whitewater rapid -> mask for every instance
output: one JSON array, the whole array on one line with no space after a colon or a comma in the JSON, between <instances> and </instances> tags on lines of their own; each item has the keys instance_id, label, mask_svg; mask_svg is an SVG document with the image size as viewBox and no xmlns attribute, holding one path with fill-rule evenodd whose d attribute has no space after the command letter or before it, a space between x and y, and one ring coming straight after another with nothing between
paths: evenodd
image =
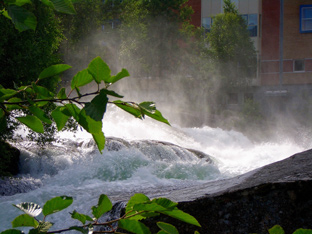
<instances>
[{"instance_id":1,"label":"whitewater rapid","mask_svg":"<svg viewBox=\"0 0 312 234\"><path fill-rule=\"evenodd\" d=\"M122 139L126 142L137 142L149 140L167 142L184 148L197 150L211 156L214 162L210 164L207 160L188 155L180 157L172 156L172 149L166 148L157 151L163 151L162 159L157 159L148 155L150 149L143 151L136 148L122 148L116 151L109 151L105 149L102 156L90 141L90 135L80 129L77 133L63 132L59 134L59 141L40 151L33 142L21 142L16 144L21 150L21 176L37 182L39 185L37 189L24 193L0 197L0 231L11 228L10 222L21 213L11 205L23 202L34 202L42 206L46 200L55 196L64 195L75 197L73 205L64 211L50 217L48 221L55 223L53 230L79 224L70 219L69 213L75 209L79 212L90 214L91 206L96 205L99 194L106 194L115 201L122 200L135 193L142 192L152 196L163 194L168 191L203 183L207 181L233 177L274 162L281 160L306 149L290 141L254 143L241 133L234 131L226 131L219 128L213 128L206 126L198 128L182 128L178 126L169 126L150 119L142 120L127 117L122 113L116 113L114 109L106 114L103 129L106 137L114 137Z\"/></svg>"}]
</instances>

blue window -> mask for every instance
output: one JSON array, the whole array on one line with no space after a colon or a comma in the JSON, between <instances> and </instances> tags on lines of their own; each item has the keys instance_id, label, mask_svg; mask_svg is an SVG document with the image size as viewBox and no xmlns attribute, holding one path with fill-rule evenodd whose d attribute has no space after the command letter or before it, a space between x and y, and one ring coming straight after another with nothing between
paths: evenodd
<instances>
[{"instance_id":1,"label":"blue window","mask_svg":"<svg viewBox=\"0 0 312 234\"><path fill-rule=\"evenodd\" d=\"M205 17L207 18L202 18L202 26L205 30L205 32L210 32L211 27L212 23L212 18L210 17Z\"/></svg>"},{"instance_id":2,"label":"blue window","mask_svg":"<svg viewBox=\"0 0 312 234\"><path fill-rule=\"evenodd\" d=\"M303 33L307 33L312 32L312 5L301 5L300 8L300 32Z\"/></svg>"},{"instance_id":3,"label":"blue window","mask_svg":"<svg viewBox=\"0 0 312 234\"><path fill-rule=\"evenodd\" d=\"M246 14L242 15L242 17L245 21L247 25L247 28L249 32L250 37L256 37L258 33L257 34L258 30L258 15L256 14Z\"/></svg>"}]
</instances>

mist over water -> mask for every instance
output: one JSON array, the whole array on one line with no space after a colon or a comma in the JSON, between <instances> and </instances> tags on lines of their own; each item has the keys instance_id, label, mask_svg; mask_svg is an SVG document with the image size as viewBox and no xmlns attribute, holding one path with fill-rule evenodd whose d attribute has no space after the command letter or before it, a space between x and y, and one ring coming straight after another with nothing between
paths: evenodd
<instances>
[{"instance_id":1,"label":"mist over water","mask_svg":"<svg viewBox=\"0 0 312 234\"><path fill-rule=\"evenodd\" d=\"M89 212L90 207L97 204L97 200L100 194L107 194L113 201L124 200L135 193L140 192L153 196L164 194L169 191L202 183L208 181L233 177L270 163L286 158L298 152L305 150L305 148L289 141L255 143L239 132L223 130L219 128L212 128L208 126L183 128L173 123L169 126L150 119L140 120L114 108L110 108L104 118L103 129L107 138L114 137L124 139L120 142L128 142L138 145L138 148L123 148L113 151L104 150L103 155L98 152L87 133L80 130L76 133L64 132L59 134L60 140L44 150L39 150L33 142L22 142L17 145L22 149L21 164L21 176L33 180L40 181L41 186L29 192L0 197L0 231L10 228L10 223L20 212L11 205L26 201L31 201L41 205L47 200L54 196L65 195L74 197L74 204L69 209L49 217L49 221L56 223L54 229L77 224L69 218L68 212L72 212L75 208L80 213ZM174 151L171 147L161 145L148 148L144 142L155 142L159 141L172 143L185 148L201 151L210 156L213 160L212 164L203 159L187 154L179 149ZM59 220L65 220L60 225ZM161 153L161 158L157 157Z\"/></svg>"}]
</instances>

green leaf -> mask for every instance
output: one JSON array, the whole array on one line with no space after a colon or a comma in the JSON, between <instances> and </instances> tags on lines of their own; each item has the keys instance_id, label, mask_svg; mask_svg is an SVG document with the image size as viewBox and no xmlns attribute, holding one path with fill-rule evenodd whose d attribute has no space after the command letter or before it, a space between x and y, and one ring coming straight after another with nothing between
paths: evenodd
<instances>
[{"instance_id":1,"label":"green leaf","mask_svg":"<svg viewBox=\"0 0 312 234\"><path fill-rule=\"evenodd\" d=\"M92 213L96 219L100 218L103 214L111 210L112 208L112 204L110 200L106 195L102 194L99 198L98 205L92 207Z\"/></svg>"},{"instance_id":2,"label":"green leaf","mask_svg":"<svg viewBox=\"0 0 312 234\"><path fill-rule=\"evenodd\" d=\"M102 89L101 92L105 93L107 95L114 96L115 97L122 98L124 97L118 94L114 91L105 89Z\"/></svg>"},{"instance_id":3,"label":"green leaf","mask_svg":"<svg viewBox=\"0 0 312 234\"><path fill-rule=\"evenodd\" d=\"M91 75L92 75L94 80L99 84L103 81L106 83L110 83L108 82L111 76L111 71L107 64L99 57L95 57L90 63L88 67L88 70Z\"/></svg>"},{"instance_id":4,"label":"green leaf","mask_svg":"<svg viewBox=\"0 0 312 234\"><path fill-rule=\"evenodd\" d=\"M13 20L12 19L9 15L7 10L4 10L2 13L2 15L9 19L9 20ZM2 86L2 88L3 88L3 87Z\"/></svg>"},{"instance_id":5,"label":"green leaf","mask_svg":"<svg viewBox=\"0 0 312 234\"><path fill-rule=\"evenodd\" d=\"M297 229L293 234L312 234L312 230L310 229L305 229L299 228L301 229Z\"/></svg>"},{"instance_id":6,"label":"green leaf","mask_svg":"<svg viewBox=\"0 0 312 234\"><path fill-rule=\"evenodd\" d=\"M79 114L77 122L88 132L92 134L99 134L101 131L102 133L102 121L96 121L90 117L86 115L86 113L84 109L82 109Z\"/></svg>"},{"instance_id":7,"label":"green leaf","mask_svg":"<svg viewBox=\"0 0 312 234\"><path fill-rule=\"evenodd\" d=\"M71 216L74 220L75 219L79 220L82 224L85 224L86 221L93 221L93 220L90 216L78 213L75 209L72 214L71 212Z\"/></svg>"},{"instance_id":8,"label":"green leaf","mask_svg":"<svg viewBox=\"0 0 312 234\"><path fill-rule=\"evenodd\" d=\"M274 226L270 229L268 230L270 234L284 234L284 232L283 228L279 225L276 225Z\"/></svg>"},{"instance_id":9,"label":"green leaf","mask_svg":"<svg viewBox=\"0 0 312 234\"><path fill-rule=\"evenodd\" d=\"M153 114L149 112L147 112L143 110L143 113L151 118L156 120L160 122L166 123L166 124L170 125L170 124L167 119L166 119L162 116L161 111L160 113L157 109Z\"/></svg>"},{"instance_id":10,"label":"green leaf","mask_svg":"<svg viewBox=\"0 0 312 234\"><path fill-rule=\"evenodd\" d=\"M126 212L127 216L126 217L136 214L136 211L134 211L134 206L140 204L148 202L150 202L150 199L145 195L140 193L136 193L138 194L133 195L128 202L126 208ZM144 219L147 217L152 216L156 216L153 214L147 213L149 214L144 214L132 216L130 219L133 220L139 220Z\"/></svg>"},{"instance_id":11,"label":"green leaf","mask_svg":"<svg viewBox=\"0 0 312 234\"><path fill-rule=\"evenodd\" d=\"M176 208L170 211L164 211L160 212L162 213L169 216L182 221L196 226L201 227L201 226L196 219L192 216Z\"/></svg>"},{"instance_id":12,"label":"green leaf","mask_svg":"<svg viewBox=\"0 0 312 234\"><path fill-rule=\"evenodd\" d=\"M116 75L109 78L106 83L110 83L112 84L123 78L130 76L129 72L125 69L121 69L123 70L117 74Z\"/></svg>"},{"instance_id":13,"label":"green leaf","mask_svg":"<svg viewBox=\"0 0 312 234\"><path fill-rule=\"evenodd\" d=\"M24 124L28 127L34 131L38 133L44 133L44 130L42 122L35 116L32 116L28 115L24 117L16 117L17 120Z\"/></svg>"},{"instance_id":14,"label":"green leaf","mask_svg":"<svg viewBox=\"0 0 312 234\"><path fill-rule=\"evenodd\" d=\"M146 226L142 223L136 220L123 219L118 222L118 227L133 233L140 234L147 234L151 233L148 227Z\"/></svg>"},{"instance_id":15,"label":"green leaf","mask_svg":"<svg viewBox=\"0 0 312 234\"><path fill-rule=\"evenodd\" d=\"M14 206L21 210L27 214L33 217L35 217L39 215L42 211L42 209L39 205L32 202L22 202L22 203L14 205L12 206Z\"/></svg>"},{"instance_id":16,"label":"green leaf","mask_svg":"<svg viewBox=\"0 0 312 234\"><path fill-rule=\"evenodd\" d=\"M58 131L60 131L65 127L67 120L68 122L69 116L64 114L64 113L61 111L65 109L65 107L57 107L56 109L52 111L51 115L55 122L57 126Z\"/></svg>"},{"instance_id":17,"label":"green leaf","mask_svg":"<svg viewBox=\"0 0 312 234\"><path fill-rule=\"evenodd\" d=\"M39 220L39 224L37 228L39 233L46 233L53 225L54 224L50 222L40 221Z\"/></svg>"},{"instance_id":18,"label":"green leaf","mask_svg":"<svg viewBox=\"0 0 312 234\"><path fill-rule=\"evenodd\" d=\"M63 72L71 68L71 66L66 64L56 64L58 65L53 65L43 70L40 74L38 79L41 80L46 78L51 77L58 75Z\"/></svg>"},{"instance_id":19,"label":"green leaf","mask_svg":"<svg viewBox=\"0 0 312 234\"><path fill-rule=\"evenodd\" d=\"M161 229L158 233L157 231L157 234L166 234L168 233L162 230Z\"/></svg>"},{"instance_id":20,"label":"green leaf","mask_svg":"<svg viewBox=\"0 0 312 234\"><path fill-rule=\"evenodd\" d=\"M100 133L93 133L92 136L97 145L98 148L101 154L102 154L102 151L105 147L105 137L103 132L98 132Z\"/></svg>"},{"instance_id":21,"label":"green leaf","mask_svg":"<svg viewBox=\"0 0 312 234\"><path fill-rule=\"evenodd\" d=\"M168 209L155 203L142 203L134 205L133 210L138 211L153 211L158 212L167 211Z\"/></svg>"},{"instance_id":22,"label":"green leaf","mask_svg":"<svg viewBox=\"0 0 312 234\"><path fill-rule=\"evenodd\" d=\"M23 233L19 230L13 229L10 229L6 230L0 233L3 234L21 234Z\"/></svg>"},{"instance_id":23,"label":"green leaf","mask_svg":"<svg viewBox=\"0 0 312 234\"><path fill-rule=\"evenodd\" d=\"M17 30L22 31L28 30L30 29L35 30L37 25L37 20L35 15L31 12L27 10L22 7L15 5L9 5L7 9L9 17L11 18Z\"/></svg>"},{"instance_id":24,"label":"green leaf","mask_svg":"<svg viewBox=\"0 0 312 234\"><path fill-rule=\"evenodd\" d=\"M62 113L63 113L69 116L73 116L76 121L79 122L79 114L81 110L75 105L73 104L66 104L65 106L67 111L63 110L62 109Z\"/></svg>"},{"instance_id":25,"label":"green leaf","mask_svg":"<svg viewBox=\"0 0 312 234\"><path fill-rule=\"evenodd\" d=\"M46 202L44 206L43 207L43 215L46 216L60 211L66 208L72 204L73 200L73 198L71 197L64 196L61 196L53 198Z\"/></svg>"},{"instance_id":26,"label":"green leaf","mask_svg":"<svg viewBox=\"0 0 312 234\"><path fill-rule=\"evenodd\" d=\"M65 88L60 88L62 89L58 92L57 97L59 99L67 99L66 90Z\"/></svg>"},{"instance_id":27,"label":"green leaf","mask_svg":"<svg viewBox=\"0 0 312 234\"><path fill-rule=\"evenodd\" d=\"M39 86L33 83L32 85L35 92L36 94L37 92L37 98L45 99L49 99L55 96L54 95L52 92L51 92L46 88L42 86Z\"/></svg>"},{"instance_id":28,"label":"green leaf","mask_svg":"<svg viewBox=\"0 0 312 234\"><path fill-rule=\"evenodd\" d=\"M102 121L105 111L106 113L106 108L108 101L107 95L106 95L105 91L103 91L101 90L99 94L95 97L94 97L90 103L86 103L84 108L87 116L88 115L89 116L96 121Z\"/></svg>"},{"instance_id":29,"label":"green leaf","mask_svg":"<svg viewBox=\"0 0 312 234\"><path fill-rule=\"evenodd\" d=\"M6 118L4 111L1 109L0 110L0 132L4 131L5 130L7 125Z\"/></svg>"},{"instance_id":30,"label":"green leaf","mask_svg":"<svg viewBox=\"0 0 312 234\"><path fill-rule=\"evenodd\" d=\"M5 105L7 109L7 110L11 111L12 110L19 109L23 109L22 107L16 104L7 104ZM21 102L23 101L19 98L14 97L10 99L6 102L15 103Z\"/></svg>"},{"instance_id":31,"label":"green leaf","mask_svg":"<svg viewBox=\"0 0 312 234\"><path fill-rule=\"evenodd\" d=\"M56 11L63 13L70 14L76 14L76 12L71 0L50 0L53 4L54 7Z\"/></svg>"},{"instance_id":32,"label":"green leaf","mask_svg":"<svg viewBox=\"0 0 312 234\"><path fill-rule=\"evenodd\" d=\"M48 0L41 0L42 3L49 7L55 8L54 7L52 2Z\"/></svg>"},{"instance_id":33,"label":"green leaf","mask_svg":"<svg viewBox=\"0 0 312 234\"><path fill-rule=\"evenodd\" d=\"M170 210L174 209L178 204L178 203L172 201L166 198L155 198L157 199L153 199L152 202L153 203L155 203Z\"/></svg>"},{"instance_id":34,"label":"green leaf","mask_svg":"<svg viewBox=\"0 0 312 234\"><path fill-rule=\"evenodd\" d=\"M4 102L2 101L7 100L9 99L18 93L17 92L17 91L10 89L0 89L0 102Z\"/></svg>"},{"instance_id":35,"label":"green leaf","mask_svg":"<svg viewBox=\"0 0 312 234\"><path fill-rule=\"evenodd\" d=\"M93 79L92 75L90 75L87 69L84 69L76 74L73 78L71 82L71 89L74 89L85 85L93 81Z\"/></svg>"},{"instance_id":36,"label":"green leaf","mask_svg":"<svg viewBox=\"0 0 312 234\"><path fill-rule=\"evenodd\" d=\"M165 233L170 234L179 234L179 233L175 226L172 225L167 223L161 222L157 222L157 226L165 232Z\"/></svg>"},{"instance_id":37,"label":"green leaf","mask_svg":"<svg viewBox=\"0 0 312 234\"><path fill-rule=\"evenodd\" d=\"M129 113L135 117L141 119L145 118L141 111L141 109L137 104L133 103L124 102L120 100L115 100L117 101L113 101L114 104L125 111Z\"/></svg>"},{"instance_id":38,"label":"green leaf","mask_svg":"<svg viewBox=\"0 0 312 234\"><path fill-rule=\"evenodd\" d=\"M24 226L30 227L34 227L34 228L38 227L39 223L35 220L35 218L27 214L23 214L15 218L12 222L12 226L13 228L18 227L26 227Z\"/></svg>"},{"instance_id":39,"label":"green leaf","mask_svg":"<svg viewBox=\"0 0 312 234\"><path fill-rule=\"evenodd\" d=\"M29 109L32 113L33 114L42 121L48 124L52 124L52 122L46 115L43 110L35 106L29 106Z\"/></svg>"},{"instance_id":40,"label":"green leaf","mask_svg":"<svg viewBox=\"0 0 312 234\"><path fill-rule=\"evenodd\" d=\"M18 6L22 6L26 4L32 4L32 1L30 0L15 0L13 4Z\"/></svg>"}]
</instances>

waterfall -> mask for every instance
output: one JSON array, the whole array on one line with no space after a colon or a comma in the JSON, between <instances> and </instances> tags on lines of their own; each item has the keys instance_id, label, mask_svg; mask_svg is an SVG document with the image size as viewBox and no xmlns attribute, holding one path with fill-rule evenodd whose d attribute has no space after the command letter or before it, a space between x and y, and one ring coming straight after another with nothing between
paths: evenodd
<instances>
[{"instance_id":1,"label":"waterfall","mask_svg":"<svg viewBox=\"0 0 312 234\"><path fill-rule=\"evenodd\" d=\"M219 128L213 128L206 126L198 128L182 128L178 126L169 126L147 119L143 121L133 118L129 119L122 114L117 114L115 110L107 112L103 126L103 130L107 138L105 151L101 155L88 134L81 131L76 133L64 132L60 133L59 140L51 145L41 149L32 142L20 142L15 144L21 151L21 168L20 178L0 183L0 188L3 192L0 198L0 231L11 228L11 221L18 215L22 213L11 205L23 202L34 202L42 206L46 201L55 196L67 195L74 198L73 205L61 212L50 216L47 221L55 223L52 230L78 224L75 220L71 220L69 213L74 210L91 215L91 207L97 204L97 200L100 194L106 194L114 202L124 201L134 194L139 192L144 193L151 197L158 196L164 196L170 191L203 183L209 181L232 177L290 156L295 153L305 150L306 148L285 139L281 142L272 142L254 143L241 133L233 131L226 131Z\"/></svg>"}]
</instances>

